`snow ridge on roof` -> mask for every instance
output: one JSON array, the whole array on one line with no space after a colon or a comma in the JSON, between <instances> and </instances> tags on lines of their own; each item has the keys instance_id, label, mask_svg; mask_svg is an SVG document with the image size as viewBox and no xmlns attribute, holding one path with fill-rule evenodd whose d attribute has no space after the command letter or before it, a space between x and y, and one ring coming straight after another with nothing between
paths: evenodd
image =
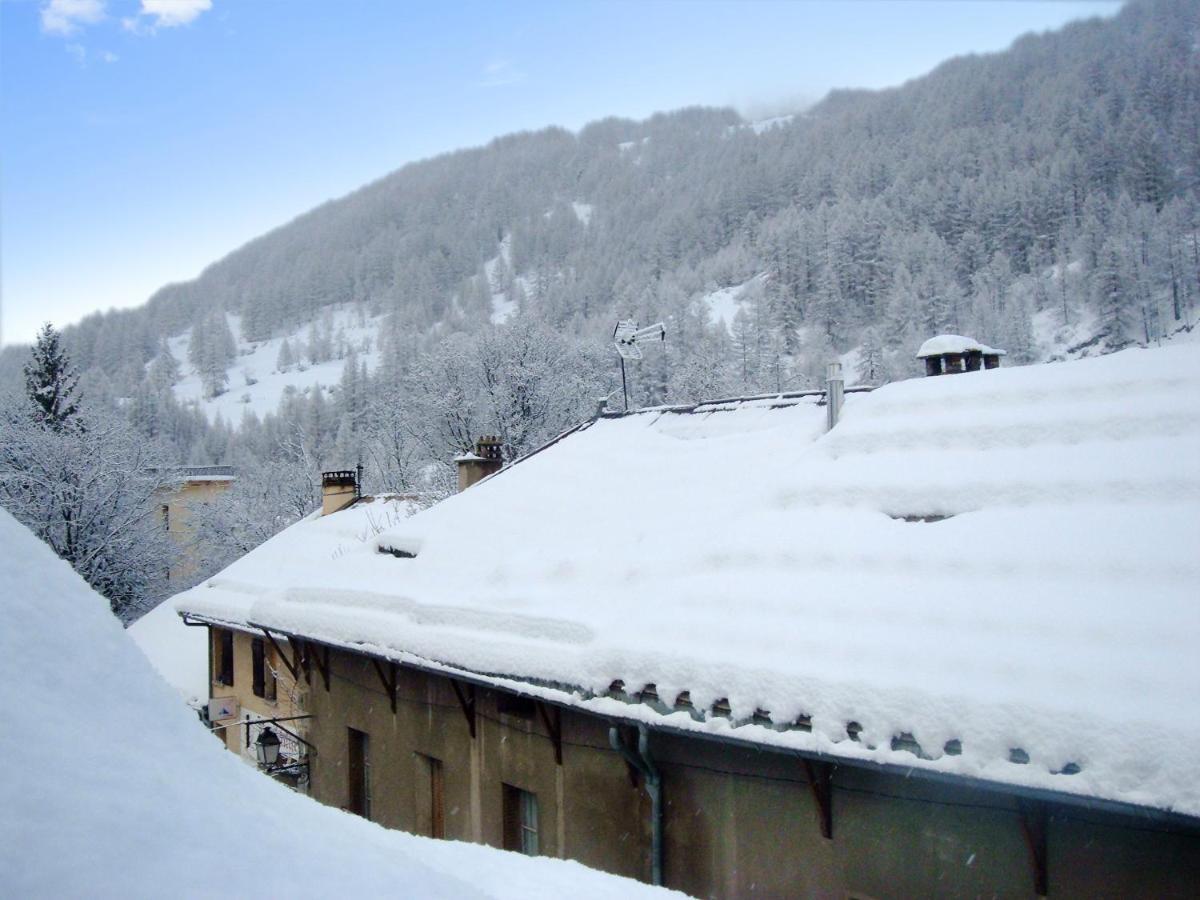
<instances>
[{"instance_id":1,"label":"snow ridge on roof","mask_svg":"<svg viewBox=\"0 0 1200 900\"><path fill-rule=\"evenodd\" d=\"M180 600L184 610L229 615L322 640L537 682L578 686L580 704L606 702L614 679L636 692L651 683L668 710L657 721L675 727L731 729L747 739L1200 815L1200 707L1193 689L1200 681L1200 612L1193 598L1200 575L1194 535L1200 533L1200 367L1197 347L1188 345L1061 364L985 371L968 378L918 379L847 397L841 424L827 435L817 398L722 404L693 416L662 410L599 420L490 480L377 534L365 535L353 511L299 524ZM730 717L670 710L682 691L700 712L726 700ZM417 542L414 558L397 559L377 551Z\"/></svg>"}]
</instances>

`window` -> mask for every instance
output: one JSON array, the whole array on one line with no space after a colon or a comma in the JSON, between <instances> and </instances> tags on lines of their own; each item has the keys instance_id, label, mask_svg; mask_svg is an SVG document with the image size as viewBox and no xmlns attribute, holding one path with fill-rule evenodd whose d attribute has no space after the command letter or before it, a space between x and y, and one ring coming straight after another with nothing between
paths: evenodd
<instances>
[{"instance_id":1,"label":"window","mask_svg":"<svg viewBox=\"0 0 1200 900\"><path fill-rule=\"evenodd\" d=\"M370 779L369 734L348 727L348 760L347 764L348 786L347 810L370 820Z\"/></svg>"},{"instance_id":2,"label":"window","mask_svg":"<svg viewBox=\"0 0 1200 900\"><path fill-rule=\"evenodd\" d=\"M164 531L170 531L170 508L168 504L163 504L161 507L161 517Z\"/></svg>"},{"instance_id":3,"label":"window","mask_svg":"<svg viewBox=\"0 0 1200 900\"><path fill-rule=\"evenodd\" d=\"M214 669L216 682L226 686L234 686L234 643L232 631L225 629L213 629L214 657Z\"/></svg>"},{"instance_id":4,"label":"window","mask_svg":"<svg viewBox=\"0 0 1200 900\"><path fill-rule=\"evenodd\" d=\"M418 772L416 783L416 807L418 831L434 838L445 838L444 787L443 765L441 760L421 754L415 754Z\"/></svg>"},{"instance_id":5,"label":"window","mask_svg":"<svg viewBox=\"0 0 1200 900\"><path fill-rule=\"evenodd\" d=\"M276 678L270 665L264 638L254 638L252 642L253 693L257 696L272 702L276 700Z\"/></svg>"},{"instance_id":6,"label":"window","mask_svg":"<svg viewBox=\"0 0 1200 900\"><path fill-rule=\"evenodd\" d=\"M508 785L503 785L503 803L504 849L520 852L530 856L537 856L539 852L538 819L538 807L536 794Z\"/></svg>"}]
</instances>

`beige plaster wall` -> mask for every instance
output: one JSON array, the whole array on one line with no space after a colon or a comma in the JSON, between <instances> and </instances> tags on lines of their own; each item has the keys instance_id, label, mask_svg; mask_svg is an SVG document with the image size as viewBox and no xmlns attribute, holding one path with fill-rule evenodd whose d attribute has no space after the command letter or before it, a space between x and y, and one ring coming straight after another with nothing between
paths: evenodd
<instances>
[{"instance_id":1,"label":"beige plaster wall","mask_svg":"<svg viewBox=\"0 0 1200 900\"><path fill-rule=\"evenodd\" d=\"M818 810L802 760L788 754L730 746L658 732L650 744L664 783L665 883L699 897L1034 897L1033 863L1015 798L1007 794L847 767L833 772L833 840L821 836ZM541 854L572 858L604 871L650 880L649 802L609 743L605 719L562 710L563 765L555 764L553 743L540 717L526 719L500 714L495 691L478 690L475 740L448 678L400 668L396 713L392 711L380 679L368 658L332 650L330 689L315 681L308 704L315 716L309 734L319 750L313 768L313 796L334 806L347 804L347 727L370 734L372 819L386 826L428 834L428 788L416 752L443 761L446 837L502 846L502 784L510 784L538 795ZM1191 897L1200 883L1200 831L1181 833L1123 816L1055 805L1048 820L1048 872L1052 897Z\"/></svg>"}]
</instances>

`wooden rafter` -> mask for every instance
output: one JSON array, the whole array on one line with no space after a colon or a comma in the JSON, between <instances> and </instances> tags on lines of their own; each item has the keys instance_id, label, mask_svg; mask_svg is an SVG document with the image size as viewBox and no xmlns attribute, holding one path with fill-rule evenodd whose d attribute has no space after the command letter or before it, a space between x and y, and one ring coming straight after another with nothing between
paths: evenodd
<instances>
[{"instance_id":1,"label":"wooden rafter","mask_svg":"<svg viewBox=\"0 0 1200 900\"><path fill-rule=\"evenodd\" d=\"M1029 850L1034 879L1035 895L1039 897L1048 897L1047 838L1047 822L1048 818L1046 804L1041 801L1020 799L1019 808L1022 830Z\"/></svg>"},{"instance_id":2,"label":"wooden rafter","mask_svg":"<svg viewBox=\"0 0 1200 900\"><path fill-rule=\"evenodd\" d=\"M371 657L371 661L389 699L392 713L396 715L397 709L397 696L396 698L398 675L397 666L394 661L387 661L387 670L376 657Z\"/></svg>"},{"instance_id":3,"label":"wooden rafter","mask_svg":"<svg viewBox=\"0 0 1200 900\"><path fill-rule=\"evenodd\" d=\"M455 679L449 679L454 690L468 724L470 736L473 740L476 736L476 694L475 685L468 683L464 686Z\"/></svg>"},{"instance_id":4,"label":"wooden rafter","mask_svg":"<svg viewBox=\"0 0 1200 900\"><path fill-rule=\"evenodd\" d=\"M813 796L817 806L820 819L820 828L822 837L828 840L832 840L832 784L833 764L804 759L803 762Z\"/></svg>"},{"instance_id":5,"label":"wooden rafter","mask_svg":"<svg viewBox=\"0 0 1200 900\"><path fill-rule=\"evenodd\" d=\"M311 642L306 642L306 656L311 656L313 661L322 677L325 689L328 692L330 688L330 678L329 647L326 645L314 644Z\"/></svg>"},{"instance_id":6,"label":"wooden rafter","mask_svg":"<svg viewBox=\"0 0 1200 900\"><path fill-rule=\"evenodd\" d=\"M555 706L552 711L541 701L535 701L539 713L553 743L555 752L555 761L560 767L563 763L561 725L561 710Z\"/></svg>"},{"instance_id":7,"label":"wooden rafter","mask_svg":"<svg viewBox=\"0 0 1200 900\"><path fill-rule=\"evenodd\" d=\"M272 646L292 676L293 680L299 682L301 672L297 656L296 661L289 660L287 655L277 642L273 634L266 628L260 628L265 636ZM295 656L295 647L293 644L293 651Z\"/></svg>"}]
</instances>

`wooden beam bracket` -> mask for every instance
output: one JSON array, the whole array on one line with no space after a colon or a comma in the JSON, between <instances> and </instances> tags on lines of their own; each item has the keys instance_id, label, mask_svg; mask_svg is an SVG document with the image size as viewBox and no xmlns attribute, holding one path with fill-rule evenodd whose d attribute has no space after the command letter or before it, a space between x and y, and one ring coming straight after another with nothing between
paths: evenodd
<instances>
[{"instance_id":1,"label":"wooden beam bracket","mask_svg":"<svg viewBox=\"0 0 1200 900\"><path fill-rule=\"evenodd\" d=\"M469 683L464 686L455 679L449 679L454 690L468 724L471 739L476 738L476 695L475 686Z\"/></svg>"},{"instance_id":2,"label":"wooden beam bracket","mask_svg":"<svg viewBox=\"0 0 1200 900\"><path fill-rule=\"evenodd\" d=\"M543 701L535 701L538 711L554 745L556 763L560 767L563 763L561 725L561 710L557 707L553 707L553 714Z\"/></svg>"},{"instance_id":3,"label":"wooden beam bracket","mask_svg":"<svg viewBox=\"0 0 1200 900\"><path fill-rule=\"evenodd\" d=\"M1022 829L1030 854L1036 897L1048 897L1047 838L1047 807L1043 801L1020 799L1018 803Z\"/></svg>"},{"instance_id":4,"label":"wooden beam bracket","mask_svg":"<svg viewBox=\"0 0 1200 900\"><path fill-rule=\"evenodd\" d=\"M832 840L832 777L834 768L834 764L803 759L803 762L811 790L818 809L821 834L824 839Z\"/></svg>"},{"instance_id":5,"label":"wooden beam bracket","mask_svg":"<svg viewBox=\"0 0 1200 900\"><path fill-rule=\"evenodd\" d=\"M397 684L398 676L396 663L392 660L387 661L387 671L377 658L371 656L371 661L388 697L393 715L397 713Z\"/></svg>"},{"instance_id":6,"label":"wooden beam bracket","mask_svg":"<svg viewBox=\"0 0 1200 900\"><path fill-rule=\"evenodd\" d=\"M278 643L269 629L259 627L274 649L276 653L290 673L294 681L299 682L301 673L298 661L294 662L288 659L288 655L283 650Z\"/></svg>"},{"instance_id":7,"label":"wooden beam bracket","mask_svg":"<svg viewBox=\"0 0 1200 900\"><path fill-rule=\"evenodd\" d=\"M330 676L329 647L325 645L314 645L310 642L306 642L307 655L311 655L323 680L324 686L327 693L330 689Z\"/></svg>"}]
</instances>

